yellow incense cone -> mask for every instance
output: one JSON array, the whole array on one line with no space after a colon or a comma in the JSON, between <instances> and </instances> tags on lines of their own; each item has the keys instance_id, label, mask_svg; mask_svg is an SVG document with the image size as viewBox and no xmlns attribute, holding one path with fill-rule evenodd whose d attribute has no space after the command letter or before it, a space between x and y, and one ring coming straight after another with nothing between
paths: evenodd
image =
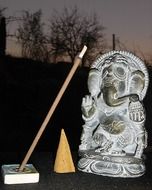
<instances>
[{"instance_id":1,"label":"yellow incense cone","mask_svg":"<svg viewBox=\"0 0 152 190\"><path fill-rule=\"evenodd\" d=\"M68 141L64 131L64 129L62 129L61 132L60 139L57 151L56 156L54 167L54 171L58 173L66 173L75 172L75 169L71 153Z\"/></svg>"}]
</instances>

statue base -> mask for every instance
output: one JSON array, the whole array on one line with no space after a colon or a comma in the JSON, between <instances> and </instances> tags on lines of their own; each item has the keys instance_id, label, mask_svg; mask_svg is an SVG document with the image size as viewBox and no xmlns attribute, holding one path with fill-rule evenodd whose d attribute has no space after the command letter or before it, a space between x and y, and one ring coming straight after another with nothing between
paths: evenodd
<instances>
[{"instance_id":1,"label":"statue base","mask_svg":"<svg viewBox=\"0 0 152 190\"><path fill-rule=\"evenodd\" d=\"M113 177L132 178L138 177L142 176L145 172L145 165L143 161L143 159L139 159L131 156L119 156L103 155L93 156L89 158L86 153L85 156L86 157L81 158L78 163L78 170L89 173L91 173L99 175Z\"/></svg>"}]
</instances>

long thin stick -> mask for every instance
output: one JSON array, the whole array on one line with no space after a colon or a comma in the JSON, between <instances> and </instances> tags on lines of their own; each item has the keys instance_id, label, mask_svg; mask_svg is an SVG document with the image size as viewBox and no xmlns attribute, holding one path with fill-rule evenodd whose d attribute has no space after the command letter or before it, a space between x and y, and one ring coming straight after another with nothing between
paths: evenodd
<instances>
[{"instance_id":1,"label":"long thin stick","mask_svg":"<svg viewBox=\"0 0 152 190\"><path fill-rule=\"evenodd\" d=\"M61 88L58 94L51 107L38 132L25 157L23 161L20 166L18 171L20 172L23 171L23 170L29 159L35 148L47 125L56 108L67 87L74 74L80 63L82 58L85 53L87 49L87 48L85 45L77 58L76 58L73 66L70 71Z\"/></svg>"}]
</instances>

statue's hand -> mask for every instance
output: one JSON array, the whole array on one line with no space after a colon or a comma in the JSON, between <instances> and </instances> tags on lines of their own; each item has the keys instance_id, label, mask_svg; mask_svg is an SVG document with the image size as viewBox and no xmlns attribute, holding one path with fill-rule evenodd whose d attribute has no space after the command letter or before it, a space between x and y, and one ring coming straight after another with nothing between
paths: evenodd
<instances>
[{"instance_id":1,"label":"statue's hand","mask_svg":"<svg viewBox=\"0 0 152 190\"><path fill-rule=\"evenodd\" d=\"M129 110L129 116L132 121L136 122L140 122L144 121L145 117L143 105L142 104L139 100L138 95L133 95L130 97Z\"/></svg>"},{"instance_id":2,"label":"statue's hand","mask_svg":"<svg viewBox=\"0 0 152 190\"><path fill-rule=\"evenodd\" d=\"M139 101L139 96L136 94L131 94L129 97L130 102L135 102Z\"/></svg>"},{"instance_id":3,"label":"statue's hand","mask_svg":"<svg viewBox=\"0 0 152 190\"><path fill-rule=\"evenodd\" d=\"M93 136L93 138L96 144L101 145L103 142L104 138L103 134L97 133Z\"/></svg>"},{"instance_id":4,"label":"statue's hand","mask_svg":"<svg viewBox=\"0 0 152 190\"><path fill-rule=\"evenodd\" d=\"M94 102L93 98L89 95L86 95L82 100L82 105L81 106L83 115L86 117L90 117L94 114L95 110Z\"/></svg>"}]
</instances>

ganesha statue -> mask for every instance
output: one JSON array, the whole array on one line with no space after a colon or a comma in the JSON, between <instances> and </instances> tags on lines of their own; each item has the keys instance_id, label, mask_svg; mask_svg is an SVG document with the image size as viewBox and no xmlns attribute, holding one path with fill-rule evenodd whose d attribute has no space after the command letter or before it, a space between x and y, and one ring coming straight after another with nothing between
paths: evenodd
<instances>
[{"instance_id":1,"label":"ganesha statue","mask_svg":"<svg viewBox=\"0 0 152 190\"><path fill-rule=\"evenodd\" d=\"M131 53L124 51L112 51L105 54L98 58L92 65L89 72L88 81L88 86L89 94L83 97L81 106L82 112L82 117L84 122L79 149L80 160L78 162L78 170L86 172L105 176L116 177L137 177L142 176L145 172L145 157L143 152L147 145L147 133L144 125L146 116L143 101L148 87L149 79L146 67L142 60Z\"/></svg>"}]
</instances>

